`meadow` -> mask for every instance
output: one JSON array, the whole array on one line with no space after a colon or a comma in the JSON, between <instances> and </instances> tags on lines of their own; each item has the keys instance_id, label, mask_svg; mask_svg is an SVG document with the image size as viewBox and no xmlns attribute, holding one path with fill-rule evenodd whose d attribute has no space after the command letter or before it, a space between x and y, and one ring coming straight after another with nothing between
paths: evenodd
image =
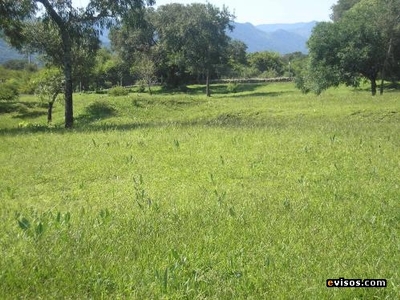
<instances>
[{"instance_id":1,"label":"meadow","mask_svg":"<svg viewBox=\"0 0 400 300\"><path fill-rule=\"evenodd\" d=\"M53 126L46 126L46 107L33 96L22 96L18 102L0 102L0 254L0 299L396 299L400 293L400 93L394 90L373 98L367 90L331 89L318 96L301 94L291 83L272 83L260 85L240 85L237 93L229 93L224 85L214 85L211 99L203 95L204 87L191 86L186 93L168 93L158 90L152 95L132 93L119 97L97 94L74 94L75 129L63 129L63 105L55 103ZM387 288L326 288L327 278L387 279Z\"/></svg>"}]
</instances>

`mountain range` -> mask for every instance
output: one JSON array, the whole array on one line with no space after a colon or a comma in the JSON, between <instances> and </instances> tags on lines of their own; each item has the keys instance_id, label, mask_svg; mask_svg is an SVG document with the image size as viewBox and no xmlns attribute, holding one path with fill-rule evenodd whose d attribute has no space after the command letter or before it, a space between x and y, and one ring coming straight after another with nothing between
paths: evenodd
<instances>
[{"instance_id":1,"label":"mountain range","mask_svg":"<svg viewBox=\"0 0 400 300\"><path fill-rule=\"evenodd\" d=\"M247 52L251 53L261 51L271 51L283 54L297 52L308 53L306 43L310 36L313 29L317 22L313 21L311 22L287 24L265 24L256 26L250 23L234 23L234 31L226 33L232 38L244 42L247 46ZM11 59L23 59L24 57L15 50L9 47L5 41L0 38L0 64ZM106 34L100 38L104 45L109 45L110 42Z\"/></svg>"},{"instance_id":2,"label":"mountain range","mask_svg":"<svg viewBox=\"0 0 400 300\"><path fill-rule=\"evenodd\" d=\"M234 23L234 30L227 34L233 39L239 40L243 42L247 45L247 52L251 53L261 51L270 51L277 52L281 54L286 54L296 52L308 53L306 44L312 32L312 30L317 23L316 21L311 21L313 22L286 24L265 24L256 26L249 23Z\"/></svg>"},{"instance_id":3,"label":"mountain range","mask_svg":"<svg viewBox=\"0 0 400 300\"><path fill-rule=\"evenodd\" d=\"M16 50L10 47L4 40L0 38L0 64L1 64L9 60L16 59L24 59L24 56L22 55Z\"/></svg>"}]
</instances>

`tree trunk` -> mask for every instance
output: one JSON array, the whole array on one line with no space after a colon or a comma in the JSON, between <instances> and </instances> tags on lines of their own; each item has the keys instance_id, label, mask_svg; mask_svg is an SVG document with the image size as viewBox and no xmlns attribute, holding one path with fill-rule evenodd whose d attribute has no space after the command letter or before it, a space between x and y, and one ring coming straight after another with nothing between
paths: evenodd
<instances>
[{"instance_id":1,"label":"tree trunk","mask_svg":"<svg viewBox=\"0 0 400 300\"><path fill-rule=\"evenodd\" d=\"M372 96L375 96L377 92L377 88L376 79L374 78L372 79L371 80L371 90Z\"/></svg>"},{"instance_id":2,"label":"tree trunk","mask_svg":"<svg viewBox=\"0 0 400 300\"><path fill-rule=\"evenodd\" d=\"M49 125L52 121L52 112L54 101L50 101L49 103L48 101L48 110L47 121Z\"/></svg>"},{"instance_id":3,"label":"tree trunk","mask_svg":"<svg viewBox=\"0 0 400 300\"><path fill-rule=\"evenodd\" d=\"M65 78L65 92L64 90L65 98L65 128L72 128L73 124L73 96L72 73L72 43L69 32L68 23L57 12L52 5L49 0L36 0L43 4L47 12L53 20L57 25L61 33L62 45L64 53L63 69Z\"/></svg>"}]
</instances>

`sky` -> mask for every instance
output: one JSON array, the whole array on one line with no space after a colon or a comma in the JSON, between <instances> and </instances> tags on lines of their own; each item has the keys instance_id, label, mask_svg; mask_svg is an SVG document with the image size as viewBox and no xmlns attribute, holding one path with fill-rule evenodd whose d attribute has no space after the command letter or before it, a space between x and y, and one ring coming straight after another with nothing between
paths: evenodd
<instances>
[{"instance_id":1,"label":"sky","mask_svg":"<svg viewBox=\"0 0 400 300\"><path fill-rule=\"evenodd\" d=\"M317 21L328 21L331 13L331 9L332 5L337 3L338 0L243 0L193 0L156 0L156 7L162 5L173 3L178 3L187 4L195 2L200 3L210 3L220 8L224 5L228 7L229 11L236 16L235 22L244 23L248 22L254 25L284 23L291 23ZM72 0L77 6L85 6L89 0Z\"/></svg>"}]
</instances>

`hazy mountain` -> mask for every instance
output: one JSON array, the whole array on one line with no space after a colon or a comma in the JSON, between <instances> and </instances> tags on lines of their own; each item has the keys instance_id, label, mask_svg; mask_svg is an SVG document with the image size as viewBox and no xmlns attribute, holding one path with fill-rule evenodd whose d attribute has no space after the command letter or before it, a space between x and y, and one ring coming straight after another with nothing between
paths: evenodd
<instances>
[{"instance_id":1,"label":"hazy mountain","mask_svg":"<svg viewBox=\"0 0 400 300\"><path fill-rule=\"evenodd\" d=\"M24 56L22 55L17 51L13 48L10 47L4 40L0 38L0 64L1 64L9 60L16 59L24 59Z\"/></svg>"},{"instance_id":2,"label":"hazy mountain","mask_svg":"<svg viewBox=\"0 0 400 300\"><path fill-rule=\"evenodd\" d=\"M286 24L269 24L257 25L256 28L266 32L273 32L279 30L284 30L289 32L296 33L304 37L309 38L312 32L312 30L317 23L316 21L311 21L313 22Z\"/></svg>"},{"instance_id":3,"label":"hazy mountain","mask_svg":"<svg viewBox=\"0 0 400 300\"><path fill-rule=\"evenodd\" d=\"M283 54L285 54L299 51L303 53L308 53L306 43L310 36L313 28L317 23L314 21L307 23L281 24L267 24L255 26L250 23L234 23L235 28L234 28L233 32L227 33L231 38L239 40L245 43L248 47L247 52L268 51L274 51Z\"/></svg>"}]
</instances>

